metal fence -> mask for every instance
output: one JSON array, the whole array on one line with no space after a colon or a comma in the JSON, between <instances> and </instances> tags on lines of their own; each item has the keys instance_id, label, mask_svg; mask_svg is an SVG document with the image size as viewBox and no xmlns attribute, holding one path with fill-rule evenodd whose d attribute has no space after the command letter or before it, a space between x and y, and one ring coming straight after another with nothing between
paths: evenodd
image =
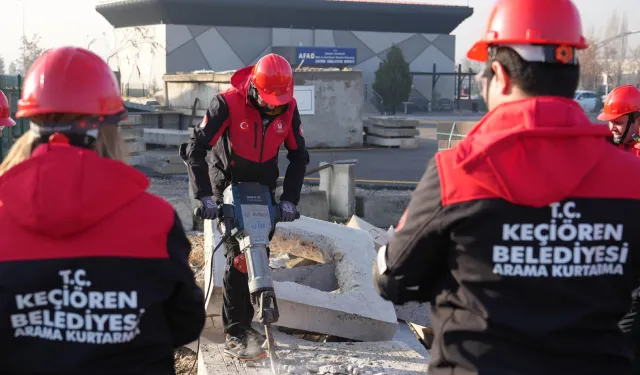
<instances>
[{"instance_id":1,"label":"metal fence","mask_svg":"<svg viewBox=\"0 0 640 375\"><path fill-rule=\"evenodd\" d=\"M16 119L15 114L17 110L17 103L21 95L22 81L22 75L13 76L5 75L0 75L0 88L8 98L10 106L10 115L16 122L16 127L5 127L0 138L0 160L3 160L16 139L20 137L28 128L28 121L24 119Z\"/></svg>"}]
</instances>

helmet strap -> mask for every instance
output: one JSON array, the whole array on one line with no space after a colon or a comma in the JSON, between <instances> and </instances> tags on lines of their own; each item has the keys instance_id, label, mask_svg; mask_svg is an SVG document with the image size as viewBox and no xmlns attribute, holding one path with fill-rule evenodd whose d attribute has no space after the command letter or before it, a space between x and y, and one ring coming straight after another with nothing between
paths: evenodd
<instances>
[{"instance_id":1,"label":"helmet strap","mask_svg":"<svg viewBox=\"0 0 640 375\"><path fill-rule=\"evenodd\" d=\"M617 145L622 144L626 138L630 130L631 126L635 121L635 119L636 119L634 114L629 114L628 116L627 123L625 129L625 130L622 135L618 138L614 137L613 142Z\"/></svg>"}]
</instances>

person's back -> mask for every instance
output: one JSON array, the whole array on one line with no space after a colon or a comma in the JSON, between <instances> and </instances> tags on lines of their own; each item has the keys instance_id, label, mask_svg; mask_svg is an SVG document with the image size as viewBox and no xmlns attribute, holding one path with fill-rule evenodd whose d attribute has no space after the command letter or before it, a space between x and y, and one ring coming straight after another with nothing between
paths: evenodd
<instances>
[{"instance_id":1,"label":"person's back","mask_svg":"<svg viewBox=\"0 0 640 375\"><path fill-rule=\"evenodd\" d=\"M632 246L640 243L640 233L634 230L640 203L640 182L633 177L640 169L634 156L619 151L607 143L601 128L590 124L578 105L540 98L504 104L485 119L458 148L441 152L436 157L440 188L444 219L455 250L448 254L447 261L453 265L453 271L442 279L446 291L436 296L433 311L434 328L444 333L435 339L430 373L439 374L437 369L470 366L482 374L568 374L625 373L628 369L630 351L616 323L629 309L630 295L638 275L638 253Z\"/></svg>"},{"instance_id":2,"label":"person's back","mask_svg":"<svg viewBox=\"0 0 640 375\"><path fill-rule=\"evenodd\" d=\"M29 117L32 121L31 130L17 141L0 168L0 271L0 370L1 374L174 374L173 349L197 340L204 323L205 315L202 291L196 285L188 261L190 246L178 217L170 204L146 192L149 185L148 178L130 166L103 156L122 156L115 145L120 140L115 123L108 120L110 114L95 117L61 112L49 114L44 92L29 93L26 88L17 117ZM35 74L27 75L26 83L35 77L69 73L54 69L61 62L72 71L79 66L95 80L107 67L98 57L80 49L62 48L49 51L42 57L46 64L34 63ZM116 98L117 88L108 78L106 84L76 84L96 90L106 87ZM53 80L43 90L57 88ZM103 99L111 97L98 90L97 95ZM121 108L117 100L111 107ZM111 121L118 121L118 111ZM110 107L99 102L100 108Z\"/></svg>"},{"instance_id":3,"label":"person's back","mask_svg":"<svg viewBox=\"0 0 640 375\"><path fill-rule=\"evenodd\" d=\"M429 375L474 374L506 375L629 374L631 351L617 324L629 308L631 292L637 285L640 235L636 230L636 213L640 206L640 166L635 156L610 144L610 131L602 125L593 125L573 98L580 77L576 50L586 48L577 10L570 0L499 0L493 11L484 37L467 53L469 58L485 62L485 69L477 78L490 111L456 147L435 154L389 244L380 250L374 270L375 285L382 296L398 304L413 300L431 302L434 335L429 366Z\"/></svg>"}]
</instances>

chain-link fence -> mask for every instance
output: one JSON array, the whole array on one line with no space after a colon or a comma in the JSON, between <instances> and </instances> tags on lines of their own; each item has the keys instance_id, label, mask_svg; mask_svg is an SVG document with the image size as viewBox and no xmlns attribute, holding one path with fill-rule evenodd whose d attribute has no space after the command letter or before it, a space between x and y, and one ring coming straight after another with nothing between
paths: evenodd
<instances>
[{"instance_id":1,"label":"chain-link fence","mask_svg":"<svg viewBox=\"0 0 640 375\"><path fill-rule=\"evenodd\" d=\"M2 90L7 97L10 105L10 115L16 122L16 127L5 127L0 138L0 160L4 159L10 148L16 139L20 137L28 128L28 121L24 119L16 119L15 114L17 110L17 103L21 95L22 79L21 75L14 76L4 75L0 75L0 90Z\"/></svg>"}]
</instances>

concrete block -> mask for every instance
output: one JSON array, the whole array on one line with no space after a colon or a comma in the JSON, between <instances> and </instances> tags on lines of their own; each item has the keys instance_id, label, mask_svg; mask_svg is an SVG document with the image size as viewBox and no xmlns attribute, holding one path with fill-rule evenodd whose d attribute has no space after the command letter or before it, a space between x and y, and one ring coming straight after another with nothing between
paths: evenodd
<instances>
[{"instance_id":1,"label":"concrete block","mask_svg":"<svg viewBox=\"0 0 640 375\"><path fill-rule=\"evenodd\" d=\"M129 153L132 154L139 153L145 151L145 146L144 142L138 141L133 141L129 142L125 142Z\"/></svg>"},{"instance_id":2,"label":"concrete block","mask_svg":"<svg viewBox=\"0 0 640 375\"><path fill-rule=\"evenodd\" d=\"M399 192L395 193L387 192L380 192L380 194L367 195L363 195L364 215L363 219L375 227L382 228L397 224L409 203L411 197L409 193L405 192Z\"/></svg>"},{"instance_id":3,"label":"concrete block","mask_svg":"<svg viewBox=\"0 0 640 375\"><path fill-rule=\"evenodd\" d=\"M420 134L419 130L415 128L390 128L374 125L365 127L365 131L367 135L374 135L382 137L414 137Z\"/></svg>"},{"instance_id":4,"label":"concrete block","mask_svg":"<svg viewBox=\"0 0 640 375\"><path fill-rule=\"evenodd\" d=\"M143 139L145 143L150 144L177 147L181 144L187 142L189 138L188 130L162 129L144 129Z\"/></svg>"},{"instance_id":5,"label":"concrete block","mask_svg":"<svg viewBox=\"0 0 640 375\"><path fill-rule=\"evenodd\" d=\"M418 148L418 138L386 138L380 137L373 135L366 135L366 143L370 145L380 146L387 147L412 148Z\"/></svg>"},{"instance_id":6,"label":"concrete block","mask_svg":"<svg viewBox=\"0 0 640 375\"><path fill-rule=\"evenodd\" d=\"M145 161L144 155L129 155L127 160L128 164L129 165L133 166L137 166L144 165Z\"/></svg>"},{"instance_id":7,"label":"concrete block","mask_svg":"<svg viewBox=\"0 0 640 375\"><path fill-rule=\"evenodd\" d=\"M378 250L382 246L386 245L390 238L386 232L380 228L376 227L355 215L354 214L346 225L348 227L362 230L368 233L371 237L374 243L375 249Z\"/></svg>"},{"instance_id":8,"label":"concrete block","mask_svg":"<svg viewBox=\"0 0 640 375\"><path fill-rule=\"evenodd\" d=\"M304 216L311 217L316 219L328 221L330 217L329 210L329 205L326 191L312 191L312 192L301 193L300 201L297 206L298 211Z\"/></svg>"},{"instance_id":9,"label":"concrete block","mask_svg":"<svg viewBox=\"0 0 640 375\"><path fill-rule=\"evenodd\" d=\"M345 219L351 217L355 212L355 166L348 164L338 164L328 168L319 171L320 177L319 191L323 191L327 192L329 207L329 213L334 216L340 217ZM320 166L328 164L321 161Z\"/></svg>"},{"instance_id":10,"label":"concrete block","mask_svg":"<svg viewBox=\"0 0 640 375\"><path fill-rule=\"evenodd\" d=\"M382 341L391 339L395 333L397 320L393 304L379 297L372 284L371 268L376 254L370 237L367 233L340 225L305 217L293 222L278 224L271 246L273 252L279 252L279 239L296 238L301 242L314 245L320 257L331 260L331 265L335 267L338 290L333 292L324 292L306 285L289 282L274 282L280 313L278 326L337 336L362 341ZM221 286L225 266L224 257L220 249L213 258L213 267L214 292L207 296L208 310L220 311L221 299L215 289ZM210 220L205 220L205 292L208 288L211 269L211 253L220 236Z\"/></svg>"},{"instance_id":11,"label":"concrete block","mask_svg":"<svg viewBox=\"0 0 640 375\"><path fill-rule=\"evenodd\" d=\"M423 326L427 327L431 327L430 318L430 307L429 303L409 302L403 305L395 305L395 309L397 318L406 322L414 323Z\"/></svg>"},{"instance_id":12,"label":"concrete block","mask_svg":"<svg viewBox=\"0 0 640 375\"><path fill-rule=\"evenodd\" d=\"M132 125L141 124L142 122L142 115L138 114L128 114L127 118L119 122L119 125Z\"/></svg>"},{"instance_id":13,"label":"concrete block","mask_svg":"<svg viewBox=\"0 0 640 375\"><path fill-rule=\"evenodd\" d=\"M371 116L365 120L365 126L376 125L381 127L400 128L412 127L414 128L420 125L419 120L409 119L405 117L399 116Z\"/></svg>"}]
</instances>

